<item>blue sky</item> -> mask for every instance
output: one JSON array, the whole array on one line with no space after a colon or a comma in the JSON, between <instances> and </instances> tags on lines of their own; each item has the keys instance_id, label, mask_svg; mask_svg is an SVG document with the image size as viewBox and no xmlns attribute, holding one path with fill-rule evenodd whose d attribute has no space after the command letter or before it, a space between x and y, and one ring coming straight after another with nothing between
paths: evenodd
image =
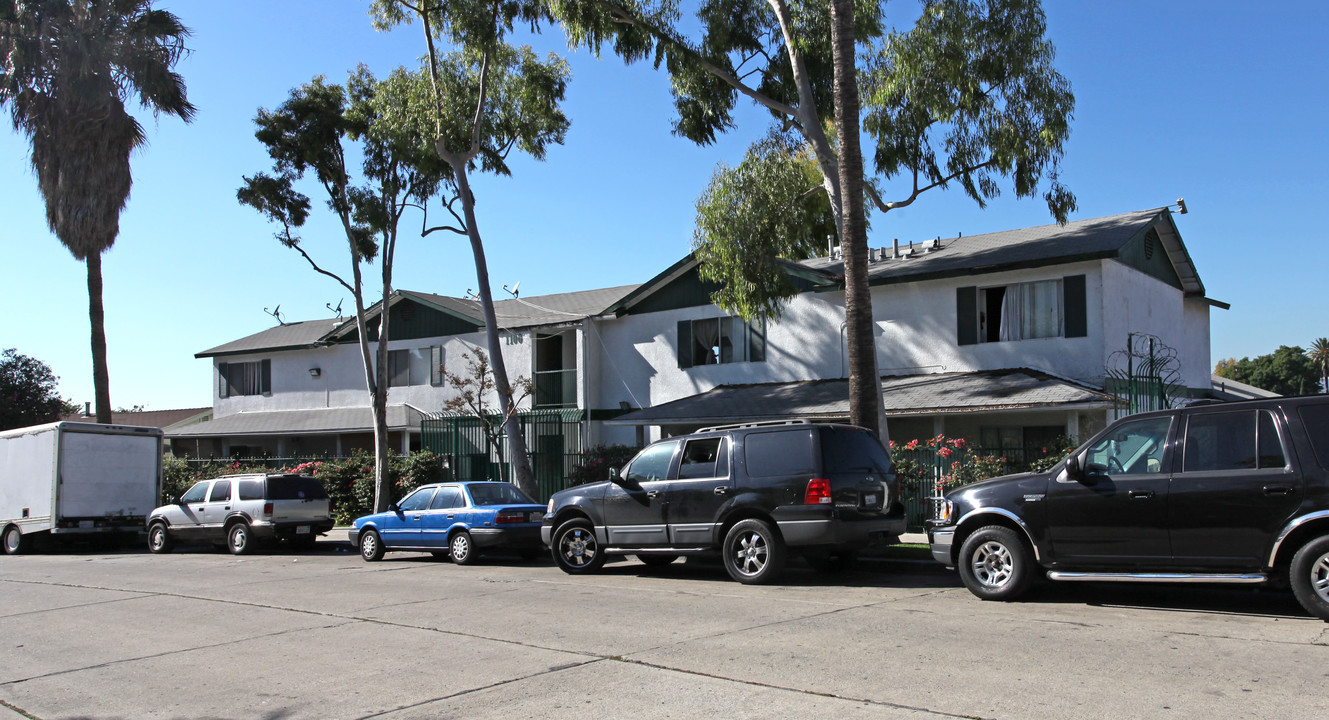
<instances>
[{"instance_id":1,"label":"blue sky","mask_svg":"<svg viewBox=\"0 0 1329 720\"><path fill-rule=\"evenodd\" d=\"M1078 102L1061 178L1079 197L1075 219L1167 205L1184 196L1191 213L1175 217L1210 297L1233 304L1212 314L1213 360L1270 353L1281 344L1304 346L1329 332L1329 295L1318 289L1327 264L1321 208L1329 183L1325 178L1329 2L1177 2L1044 0L1058 67L1071 82ZM194 124L145 117L151 144L133 158L135 184L116 245L103 259L112 405L166 409L210 404L210 364L193 354L273 325L263 311L278 306L287 321L324 318L346 293L272 238L273 227L234 198L242 177L270 165L252 133L255 111L282 103L290 89L321 73L337 83L360 61L382 76L398 65L416 66L424 44L417 25L386 34L372 31L363 0L208 1L157 2L192 27L191 54L180 66L199 114ZM542 164L519 158L510 178L483 178L475 187L494 291L520 281L523 297L643 282L690 251L695 201L719 162L733 163L769 126L766 113L745 107L736 130L708 148L674 137L667 77L644 64L625 67L618 58L569 53L555 30L535 45L568 55L574 73L564 108L573 123L565 145L553 147ZM40 359L60 375L60 394L79 403L92 399L85 270L49 232L28 160L26 140L9 129L7 115L0 137L0 299L0 345ZM1003 196L982 210L954 189L928 193L911 207L873 219L873 245L1033 226L1051 222L1041 201ZM469 252L461 239L416 236L420 217L407 217L395 273L397 287L458 296L477 286ZM308 250L333 267L346 267L344 243L324 212L304 234ZM896 0L887 11L902 22L917 12L913 2Z\"/></svg>"}]
</instances>

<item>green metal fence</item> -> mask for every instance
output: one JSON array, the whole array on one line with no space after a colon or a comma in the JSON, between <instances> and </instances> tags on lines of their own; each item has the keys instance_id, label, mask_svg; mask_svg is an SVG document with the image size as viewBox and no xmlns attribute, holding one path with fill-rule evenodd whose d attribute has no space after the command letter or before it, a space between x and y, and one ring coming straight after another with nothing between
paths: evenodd
<instances>
[{"instance_id":1,"label":"green metal fence","mask_svg":"<svg viewBox=\"0 0 1329 720\"><path fill-rule=\"evenodd\" d=\"M485 424L479 417L440 413L422 420L422 447L446 457L453 476L456 480L512 480L511 458L505 434L492 439L487 436ZM540 410L519 414L531 466L534 473L541 503L563 487L572 468L579 462L582 449L582 423L584 412L578 409ZM497 428L500 417L492 416L489 421Z\"/></svg>"}]
</instances>

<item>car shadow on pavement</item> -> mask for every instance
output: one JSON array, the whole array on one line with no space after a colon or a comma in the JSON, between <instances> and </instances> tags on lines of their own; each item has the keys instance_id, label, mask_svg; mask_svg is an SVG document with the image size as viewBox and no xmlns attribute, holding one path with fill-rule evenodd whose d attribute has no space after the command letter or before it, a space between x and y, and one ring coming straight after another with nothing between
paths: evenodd
<instances>
[{"instance_id":1,"label":"car shadow on pavement","mask_svg":"<svg viewBox=\"0 0 1329 720\"><path fill-rule=\"evenodd\" d=\"M872 560L860 561L850 568L837 572L821 572L814 570L800 559L791 559L783 572L769 587L869 587L924 589L945 589L961 587L958 576L937 564ZM683 558L667 565L649 566L630 556L624 558L615 558L606 563L596 574L621 577L638 576L704 583L737 584L729 575L718 558L702 556Z\"/></svg>"},{"instance_id":2,"label":"car shadow on pavement","mask_svg":"<svg viewBox=\"0 0 1329 720\"><path fill-rule=\"evenodd\" d=\"M1095 607L1115 607L1173 612L1196 612L1290 619L1310 618L1289 589L1264 586L1238 586L1217 584L1053 582L1044 581L1037 584L1017 602L1073 605L1078 604Z\"/></svg>"}]
</instances>

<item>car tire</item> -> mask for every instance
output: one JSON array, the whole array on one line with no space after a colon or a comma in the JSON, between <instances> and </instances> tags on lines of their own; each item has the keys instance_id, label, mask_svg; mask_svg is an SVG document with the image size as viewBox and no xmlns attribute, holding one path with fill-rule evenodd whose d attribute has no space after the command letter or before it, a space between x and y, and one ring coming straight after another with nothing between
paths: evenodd
<instances>
[{"instance_id":1,"label":"car tire","mask_svg":"<svg viewBox=\"0 0 1329 720\"><path fill-rule=\"evenodd\" d=\"M574 519L565 522L557 527L552 537L551 552L554 560L560 569L569 574L579 574L595 572L605 564L606 557L600 546L589 521L582 519Z\"/></svg>"},{"instance_id":2,"label":"car tire","mask_svg":"<svg viewBox=\"0 0 1329 720\"><path fill-rule=\"evenodd\" d=\"M675 562L679 556L675 554L643 554L637 555L637 559L645 565L653 568L666 566Z\"/></svg>"},{"instance_id":3,"label":"car tire","mask_svg":"<svg viewBox=\"0 0 1329 720\"><path fill-rule=\"evenodd\" d=\"M726 535L722 549L724 566L732 578L743 584L760 584L772 582L783 571L787 553L783 540L767 522L755 519L747 519L736 523Z\"/></svg>"},{"instance_id":4,"label":"car tire","mask_svg":"<svg viewBox=\"0 0 1329 720\"><path fill-rule=\"evenodd\" d=\"M1293 557L1289 572L1290 583L1297 599L1308 612L1323 620L1329 621L1329 536L1324 536L1315 539L1302 546Z\"/></svg>"},{"instance_id":5,"label":"car tire","mask_svg":"<svg viewBox=\"0 0 1329 720\"><path fill-rule=\"evenodd\" d=\"M992 525L981 528L970 535L962 544L957 564L960 577L967 588L979 599L1005 601L1016 599L1027 589L1034 576L1035 565L1030 553L1015 531L1003 526Z\"/></svg>"},{"instance_id":6,"label":"car tire","mask_svg":"<svg viewBox=\"0 0 1329 720\"><path fill-rule=\"evenodd\" d=\"M148 530L147 539L148 548L152 554L161 554L170 553L173 549L174 545L174 541L164 523L158 522L151 525Z\"/></svg>"},{"instance_id":7,"label":"car tire","mask_svg":"<svg viewBox=\"0 0 1329 720\"><path fill-rule=\"evenodd\" d=\"M449 543L449 552L452 562L459 565L471 565L475 563L478 557L473 541L468 532L460 530L451 537Z\"/></svg>"},{"instance_id":8,"label":"car tire","mask_svg":"<svg viewBox=\"0 0 1329 720\"><path fill-rule=\"evenodd\" d=\"M5 528L3 535L3 546L5 554L10 555L14 555L25 554L30 550L31 538L23 534L17 526L12 525Z\"/></svg>"},{"instance_id":9,"label":"car tire","mask_svg":"<svg viewBox=\"0 0 1329 720\"><path fill-rule=\"evenodd\" d=\"M370 562L381 560L385 553L385 548L379 535L375 530L370 529L361 533L358 541L359 553L363 560Z\"/></svg>"},{"instance_id":10,"label":"car tire","mask_svg":"<svg viewBox=\"0 0 1329 720\"><path fill-rule=\"evenodd\" d=\"M254 539L247 524L243 522L236 522L227 529L227 548L233 555L246 555L253 551Z\"/></svg>"}]
</instances>

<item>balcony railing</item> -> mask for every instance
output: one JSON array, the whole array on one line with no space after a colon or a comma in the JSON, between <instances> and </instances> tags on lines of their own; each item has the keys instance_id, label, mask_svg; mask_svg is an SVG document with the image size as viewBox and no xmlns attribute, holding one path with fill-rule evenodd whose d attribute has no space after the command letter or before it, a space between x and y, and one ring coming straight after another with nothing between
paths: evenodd
<instances>
[{"instance_id":1,"label":"balcony railing","mask_svg":"<svg viewBox=\"0 0 1329 720\"><path fill-rule=\"evenodd\" d=\"M535 372L534 387L534 408L577 408L577 369L564 370L540 371Z\"/></svg>"}]
</instances>

